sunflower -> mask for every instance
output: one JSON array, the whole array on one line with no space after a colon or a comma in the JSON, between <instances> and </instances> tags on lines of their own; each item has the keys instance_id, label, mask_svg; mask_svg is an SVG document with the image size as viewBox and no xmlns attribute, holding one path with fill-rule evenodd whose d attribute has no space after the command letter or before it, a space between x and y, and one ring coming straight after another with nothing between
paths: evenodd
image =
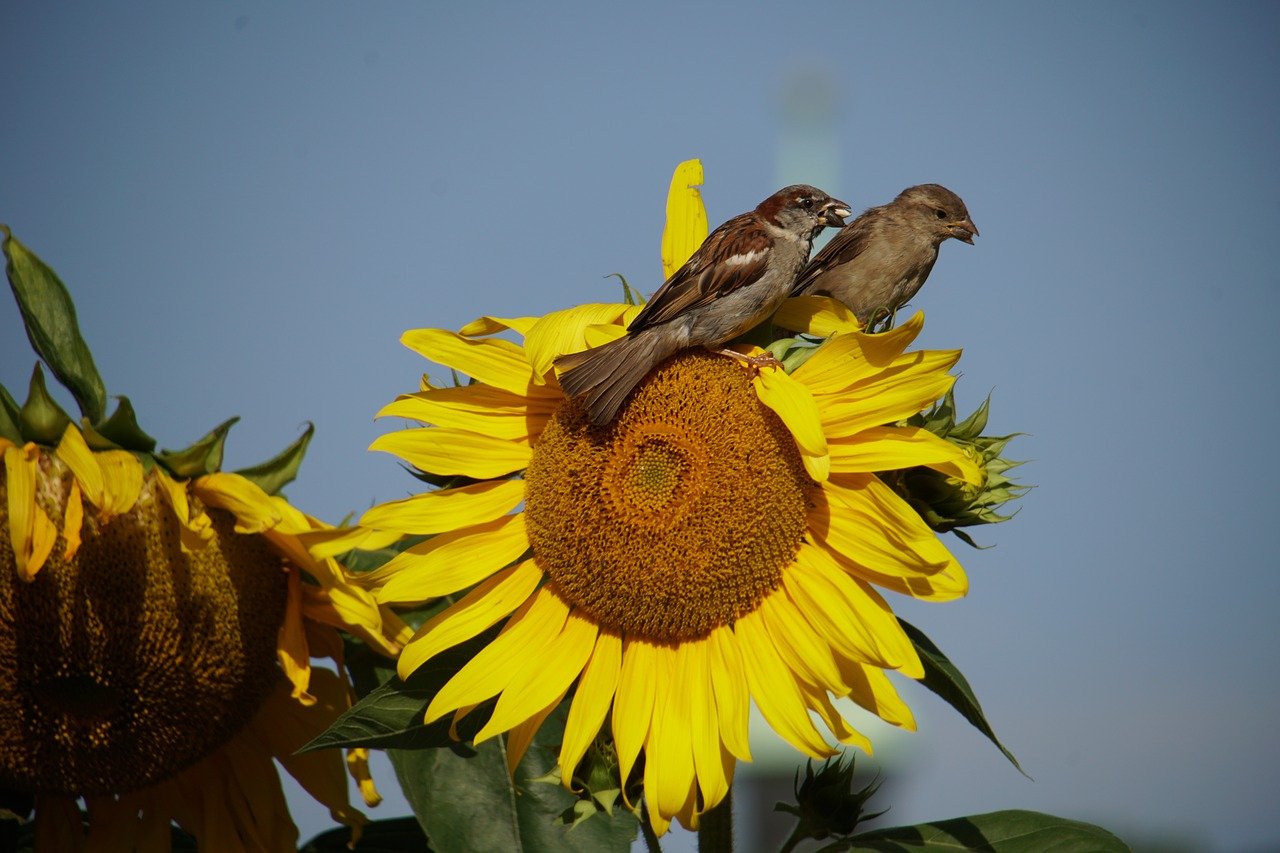
<instances>
[{"instance_id":1,"label":"sunflower","mask_svg":"<svg viewBox=\"0 0 1280 853\"><path fill-rule=\"evenodd\" d=\"M193 835L202 849L294 851L298 843L273 758L356 834L366 818L349 804L342 755L335 752L293 754L353 703L353 693L344 671L340 629L353 633L386 656L397 654L400 622L332 560L310 556L303 539L327 527L271 492L291 479L312 430L273 462L241 473L218 471L227 423L183 453L155 452L124 397L112 418L102 418L100 384L87 353L68 355L75 347L49 348L51 328L77 332L69 298L47 268L12 238L5 241L11 276L33 342L87 412L78 426L47 395L38 365L27 403L20 408L0 389L0 789L35 796L35 844L40 850L168 849L172 821ZM378 804L364 751L352 750L345 761L367 805ZM54 324L34 313L51 306L64 308ZM330 659L333 669L312 668L312 657Z\"/></svg>"},{"instance_id":2,"label":"sunflower","mask_svg":"<svg viewBox=\"0 0 1280 853\"><path fill-rule=\"evenodd\" d=\"M871 744L836 710L832 697L847 697L891 724L912 729L913 717L885 673L922 678L921 660L876 586L919 599L948 600L966 593L965 572L918 515L876 473L922 465L972 483L980 474L961 448L904 422L949 390L957 351L907 351L924 324L922 315L884 334L864 334L849 312L828 299L804 298L785 303L777 324L827 338L790 372L774 366L753 371L721 356L689 350L653 370L611 426L593 429L578 402L564 397L551 364L556 355L594 346L623 334L639 306L595 303L534 318L483 317L458 331L419 328L401 339L413 351L472 380L456 387L422 386L379 412L425 424L382 436L373 445L432 475L455 478L448 486L371 508L355 528L320 553L376 547L408 534L427 537L363 579L383 605L408 605L455 594L461 598L417 629L399 657L398 674L405 679L437 655L501 623L500 633L445 684L426 709L425 722L492 707L476 742L505 733L513 769L546 716L572 693L558 766L565 785L603 726L613 735L623 787L634 772L642 784L652 827L662 834L674 818L690 829L728 793L737 760L751 760L747 718L751 701L776 731L803 754L819 759L836 753L813 714L837 742L871 751ZM688 191L678 171L672 195ZM663 252L669 270L685 258Z\"/></svg>"}]
</instances>

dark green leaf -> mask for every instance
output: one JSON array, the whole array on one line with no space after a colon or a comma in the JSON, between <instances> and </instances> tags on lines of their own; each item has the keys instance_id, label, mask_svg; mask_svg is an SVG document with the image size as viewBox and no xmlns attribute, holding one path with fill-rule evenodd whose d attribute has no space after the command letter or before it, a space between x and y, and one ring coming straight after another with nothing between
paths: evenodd
<instances>
[{"instance_id":1,"label":"dark green leaf","mask_svg":"<svg viewBox=\"0 0 1280 853\"><path fill-rule=\"evenodd\" d=\"M403 817L371 821L362 828L360 842L350 847L351 830L346 827L335 828L314 837L301 848L301 853L346 853L350 851L357 853L424 853L429 850L425 836L414 817Z\"/></svg>"},{"instance_id":2,"label":"dark green leaf","mask_svg":"<svg viewBox=\"0 0 1280 853\"><path fill-rule=\"evenodd\" d=\"M1114 834L1094 825L1030 811L1010 810L928 823L915 826L883 829L859 835L852 839L847 849L854 851L987 851L991 853L1126 853L1130 848Z\"/></svg>"},{"instance_id":3,"label":"dark green leaf","mask_svg":"<svg viewBox=\"0 0 1280 853\"><path fill-rule=\"evenodd\" d=\"M92 449L99 450L121 448L142 453L150 453L155 447L157 441L141 429L137 421L135 410L127 397L118 396L116 410L109 418L100 424L86 425L83 429L87 442Z\"/></svg>"},{"instance_id":4,"label":"dark green leaf","mask_svg":"<svg viewBox=\"0 0 1280 853\"><path fill-rule=\"evenodd\" d=\"M919 654L925 673L922 684L946 701L988 738L1023 775L1027 775L1011 752L1000 742L986 718L979 702L968 682L958 669L923 632L903 620L898 620Z\"/></svg>"},{"instance_id":5,"label":"dark green leaf","mask_svg":"<svg viewBox=\"0 0 1280 853\"><path fill-rule=\"evenodd\" d=\"M20 445L24 443L19 425L20 421L20 408L7 389L0 385L0 437Z\"/></svg>"},{"instance_id":6,"label":"dark green leaf","mask_svg":"<svg viewBox=\"0 0 1280 853\"><path fill-rule=\"evenodd\" d=\"M259 486L269 495L274 495L295 478L310 441L314 433L314 424L308 423L306 429L302 435L278 455L267 461L235 472Z\"/></svg>"},{"instance_id":7,"label":"dark green leaf","mask_svg":"<svg viewBox=\"0 0 1280 853\"><path fill-rule=\"evenodd\" d=\"M181 478L190 478L203 476L219 470L221 465L226 437L231 427L241 418L233 417L222 423L205 436L187 448L179 451L163 450L155 456L173 474Z\"/></svg>"},{"instance_id":8,"label":"dark green leaf","mask_svg":"<svg viewBox=\"0 0 1280 853\"><path fill-rule=\"evenodd\" d=\"M562 738L566 707L564 703L544 722L513 778L507 771L504 738L493 738L478 746L473 757L465 758L446 750L388 751L404 792L429 838L432 849L444 853L483 850L524 851L629 851L639 825L629 812L619 809L611 816L600 813L575 825L567 825L560 816L573 808L577 798L559 785L536 781L554 764Z\"/></svg>"},{"instance_id":9,"label":"dark green leaf","mask_svg":"<svg viewBox=\"0 0 1280 853\"><path fill-rule=\"evenodd\" d=\"M62 384L72 393L85 417L94 424L104 416L106 405L106 391L90 351L79 331L74 304L66 288L54 271L13 237L8 227L0 224L4 236L3 250L7 260L6 272L23 318L28 337L36 353L42 358Z\"/></svg>"},{"instance_id":10,"label":"dark green leaf","mask_svg":"<svg viewBox=\"0 0 1280 853\"><path fill-rule=\"evenodd\" d=\"M69 416L48 393L40 363L36 362L30 382L28 397L19 414L19 425L22 435L28 440L51 446L59 442L67 425L71 423Z\"/></svg>"}]
</instances>

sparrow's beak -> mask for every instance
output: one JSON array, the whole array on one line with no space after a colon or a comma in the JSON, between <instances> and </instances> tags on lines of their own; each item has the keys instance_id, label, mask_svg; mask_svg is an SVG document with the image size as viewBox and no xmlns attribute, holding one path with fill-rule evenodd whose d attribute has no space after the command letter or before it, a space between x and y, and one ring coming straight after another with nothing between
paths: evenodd
<instances>
[{"instance_id":1,"label":"sparrow's beak","mask_svg":"<svg viewBox=\"0 0 1280 853\"><path fill-rule=\"evenodd\" d=\"M826 223L832 227L843 227L845 218L851 215L852 211L847 203L834 199L826 205L825 214Z\"/></svg>"},{"instance_id":2,"label":"sparrow's beak","mask_svg":"<svg viewBox=\"0 0 1280 853\"><path fill-rule=\"evenodd\" d=\"M979 232L977 228L973 223L971 219L967 218L960 221L948 224L948 228L951 236L968 244L973 245L973 237L978 236Z\"/></svg>"}]
</instances>

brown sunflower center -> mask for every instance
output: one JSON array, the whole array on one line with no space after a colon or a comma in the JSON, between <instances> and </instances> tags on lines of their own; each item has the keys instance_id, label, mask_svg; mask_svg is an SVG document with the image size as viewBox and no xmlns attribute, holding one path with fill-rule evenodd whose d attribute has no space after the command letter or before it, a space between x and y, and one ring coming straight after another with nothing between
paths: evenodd
<instances>
[{"instance_id":1,"label":"brown sunflower center","mask_svg":"<svg viewBox=\"0 0 1280 853\"><path fill-rule=\"evenodd\" d=\"M568 600L611 629L657 641L679 641L700 637L748 612L779 585L782 571L794 557L805 531L811 481L806 474L790 434L775 414L759 402L745 370L724 357L689 351L664 363L642 384L613 425L604 429L591 428L578 402L565 401L542 434L526 474L526 515L534 555Z\"/></svg>"},{"instance_id":2,"label":"brown sunflower center","mask_svg":"<svg viewBox=\"0 0 1280 853\"><path fill-rule=\"evenodd\" d=\"M233 517L221 510L208 510L216 535L203 549L184 554L174 513L149 479L133 510L99 525L87 505L81 548L71 560L64 559L65 539L60 535L51 556L32 582L19 581L8 536L0 536L0 788L75 795L125 792L158 782L214 751L253 717L278 675L274 647L283 612L287 580L279 559L261 537L235 534ZM62 520L59 492L65 492L68 474L45 458L40 503L52 519ZM4 483L0 477L0 518L7 515Z\"/></svg>"}]
</instances>

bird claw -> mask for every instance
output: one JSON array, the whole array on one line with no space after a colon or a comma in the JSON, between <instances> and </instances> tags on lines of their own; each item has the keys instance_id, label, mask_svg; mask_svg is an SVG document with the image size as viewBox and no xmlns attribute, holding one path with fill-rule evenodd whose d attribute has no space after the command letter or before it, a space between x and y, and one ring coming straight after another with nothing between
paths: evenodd
<instances>
[{"instance_id":1,"label":"bird claw","mask_svg":"<svg viewBox=\"0 0 1280 853\"><path fill-rule=\"evenodd\" d=\"M730 349L722 349L712 350L716 354L729 357L739 361L751 368L754 376L758 374L763 367L772 367L781 368L782 364L776 357L768 353L755 356L748 356Z\"/></svg>"}]
</instances>

